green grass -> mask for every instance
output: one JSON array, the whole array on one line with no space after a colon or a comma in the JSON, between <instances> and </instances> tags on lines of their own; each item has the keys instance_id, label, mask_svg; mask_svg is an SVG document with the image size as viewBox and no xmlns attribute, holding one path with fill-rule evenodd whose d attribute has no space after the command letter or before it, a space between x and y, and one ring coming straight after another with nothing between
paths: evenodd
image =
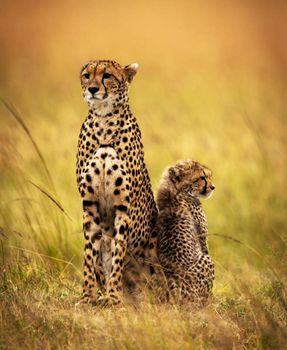
<instances>
[{"instance_id":1,"label":"green grass","mask_svg":"<svg viewBox=\"0 0 287 350\"><path fill-rule=\"evenodd\" d=\"M95 310L88 308L81 309L74 307L80 295L82 276L81 267L82 259L81 206L75 183L75 156L77 136L81 121L77 111L70 112L71 120L57 118L53 123L43 111L41 122L20 116L30 131L30 136L9 111L2 105L8 136L2 143L1 174L1 292L0 345L3 349L32 348L52 348L90 349L93 342L96 348L156 349L193 348L216 349L245 348L282 349L286 343L287 312L286 307L286 237L284 181L287 170L280 151L284 147L283 128L283 106L274 93L268 96L264 86L257 86L258 101L272 100L272 109L260 111L260 103L247 105L247 97L241 95L240 105L236 107L238 86L236 79L233 86L224 87L225 97L231 107L219 109L210 90L207 100L211 102L207 106L188 98L188 81L175 92L177 99L169 100L171 114L150 102L150 89L138 100L146 99L137 105L137 92L132 90L132 101L143 132L148 167L155 187L164 167L180 158L193 157L213 168L216 192L212 199L204 203L209 222L209 239L210 253L216 264L216 279L213 300L207 308L199 312L155 305L146 300L135 307L129 306L120 310ZM63 115L67 115L70 107L59 102L54 109L63 109ZM148 77L145 85L160 84ZM206 96L207 92L199 87L197 93ZM145 111L147 104L154 113ZM31 137L35 140L38 150L33 145ZM267 115L273 115L271 125ZM209 113L214 103L213 115ZM176 109L180 119L173 114ZM145 90L137 85L138 91ZM210 126L212 119L217 122Z\"/></svg>"},{"instance_id":2,"label":"green grass","mask_svg":"<svg viewBox=\"0 0 287 350\"><path fill-rule=\"evenodd\" d=\"M1 58L1 73L0 96L10 105L0 104L0 349L284 349L287 343L286 254L287 163L286 154L286 85L284 81L286 53L273 26L275 22L283 31L287 23L279 6L270 8L266 1L260 7L234 2L233 7L213 2L200 6L182 0L179 4L168 2L151 4L147 7L140 4L91 5L90 11L79 4L44 4L26 9L12 4L5 4L6 16L1 15L0 26L6 26L0 34L6 53ZM203 310L197 311L163 305L155 305L146 300L134 306L128 305L123 309L96 309L75 307L81 291L83 241L80 197L76 189L75 160L79 130L88 109L81 97L78 74L81 64L90 57L117 58L123 65L139 60L140 69L131 87L130 102L142 130L146 161L154 190L165 167L180 159L194 158L214 170L215 196L203 203L209 223L209 249L215 264L216 276L213 301ZM127 38L125 50L119 38ZM94 23L107 32L95 30ZM11 17L15 26L10 28ZM77 36L73 30L77 26Z\"/></svg>"}]
</instances>

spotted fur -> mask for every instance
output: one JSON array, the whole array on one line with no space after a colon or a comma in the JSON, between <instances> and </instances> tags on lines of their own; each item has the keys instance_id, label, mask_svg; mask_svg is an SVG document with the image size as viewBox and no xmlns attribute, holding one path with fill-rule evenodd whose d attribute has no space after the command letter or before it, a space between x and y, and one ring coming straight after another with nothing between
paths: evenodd
<instances>
[{"instance_id":1,"label":"spotted fur","mask_svg":"<svg viewBox=\"0 0 287 350\"><path fill-rule=\"evenodd\" d=\"M159 214L155 230L158 237L157 250L158 259L163 271L161 278L157 275L155 281L157 281L156 285L158 298L162 301L172 301L178 303L185 303L190 302L196 305L204 305L210 295L214 278L214 265L208 253L207 238L208 229L205 215L199 199L200 197L209 198L215 188L211 181L211 171L194 160L179 161L176 165L170 167L165 171L159 186L157 197L157 202L159 210Z\"/></svg>"},{"instance_id":2,"label":"spotted fur","mask_svg":"<svg viewBox=\"0 0 287 350\"><path fill-rule=\"evenodd\" d=\"M157 212L145 163L141 133L135 118L131 113L128 101L128 88L137 70L137 64L122 67L114 61L102 60L88 62L83 66L80 76L83 95L89 107L89 112L82 126L78 143L77 166L77 178L78 188L82 198L85 243L84 256L84 282L82 302L99 304L100 300L112 305L120 304L123 298L123 273L130 257L136 260L143 256L145 248L150 238L150 234L154 226Z\"/></svg>"}]
</instances>

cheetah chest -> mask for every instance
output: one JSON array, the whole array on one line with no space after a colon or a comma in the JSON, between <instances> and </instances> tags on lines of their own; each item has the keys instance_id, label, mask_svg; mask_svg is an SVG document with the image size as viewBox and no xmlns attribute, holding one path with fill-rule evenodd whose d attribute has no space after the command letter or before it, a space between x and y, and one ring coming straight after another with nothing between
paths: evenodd
<instances>
[{"instance_id":1,"label":"cheetah chest","mask_svg":"<svg viewBox=\"0 0 287 350\"><path fill-rule=\"evenodd\" d=\"M106 226L106 228L112 229L115 216L115 211L118 206L127 204L125 202L128 195L126 187L125 172L123 171L124 167L114 148L107 146L104 147L100 147L95 154L88 167L87 172L91 180L91 184L90 188L91 194L99 204L99 211L101 216L101 220Z\"/></svg>"}]
</instances>

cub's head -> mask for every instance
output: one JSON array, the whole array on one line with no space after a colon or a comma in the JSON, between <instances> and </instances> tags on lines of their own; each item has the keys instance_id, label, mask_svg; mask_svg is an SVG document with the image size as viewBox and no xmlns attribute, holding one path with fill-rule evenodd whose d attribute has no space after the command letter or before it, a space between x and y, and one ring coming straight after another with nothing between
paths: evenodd
<instances>
[{"instance_id":1,"label":"cub's head","mask_svg":"<svg viewBox=\"0 0 287 350\"><path fill-rule=\"evenodd\" d=\"M181 161L174 165L168 168L168 177L170 181L173 185L178 191L184 190L190 193L196 197L209 198L212 194L215 188L214 184L211 182L211 178L212 174L211 170L206 167L202 165L198 162L193 160L184 160L186 161Z\"/></svg>"},{"instance_id":2,"label":"cub's head","mask_svg":"<svg viewBox=\"0 0 287 350\"><path fill-rule=\"evenodd\" d=\"M183 160L185 161L180 161L173 166L168 167L165 171L160 182L157 195L157 203L160 211L169 207L174 197L181 192L187 193L197 198L209 198L212 194L215 188L215 187L211 181L212 174L210 169L193 160Z\"/></svg>"},{"instance_id":3,"label":"cub's head","mask_svg":"<svg viewBox=\"0 0 287 350\"><path fill-rule=\"evenodd\" d=\"M96 113L100 115L105 115L113 111L113 109L122 104L127 97L127 90L138 68L138 64L135 63L124 67L121 67L117 62L108 60L95 60L89 62L82 67L80 74L81 84L83 92L83 96L90 108L95 109Z\"/></svg>"}]
</instances>

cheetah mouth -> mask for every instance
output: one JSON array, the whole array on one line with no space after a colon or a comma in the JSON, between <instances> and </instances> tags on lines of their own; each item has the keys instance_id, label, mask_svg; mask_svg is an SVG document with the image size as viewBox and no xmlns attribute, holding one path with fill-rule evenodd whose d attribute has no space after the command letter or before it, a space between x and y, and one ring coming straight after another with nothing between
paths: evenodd
<instances>
[{"instance_id":1,"label":"cheetah mouth","mask_svg":"<svg viewBox=\"0 0 287 350\"><path fill-rule=\"evenodd\" d=\"M89 96L88 99L90 101L94 100L98 101L102 101L107 99L108 97L108 95L105 96L105 94L103 97L95 96Z\"/></svg>"},{"instance_id":2,"label":"cheetah mouth","mask_svg":"<svg viewBox=\"0 0 287 350\"><path fill-rule=\"evenodd\" d=\"M86 102L91 102L93 103L103 101L105 101L109 99L109 95L106 93L97 93L93 94L87 91L86 90L83 94L84 100L88 101Z\"/></svg>"},{"instance_id":3,"label":"cheetah mouth","mask_svg":"<svg viewBox=\"0 0 287 350\"><path fill-rule=\"evenodd\" d=\"M202 192L200 196L205 199L209 199L213 194L214 190L209 191L211 192L205 192L203 195Z\"/></svg>"}]
</instances>

